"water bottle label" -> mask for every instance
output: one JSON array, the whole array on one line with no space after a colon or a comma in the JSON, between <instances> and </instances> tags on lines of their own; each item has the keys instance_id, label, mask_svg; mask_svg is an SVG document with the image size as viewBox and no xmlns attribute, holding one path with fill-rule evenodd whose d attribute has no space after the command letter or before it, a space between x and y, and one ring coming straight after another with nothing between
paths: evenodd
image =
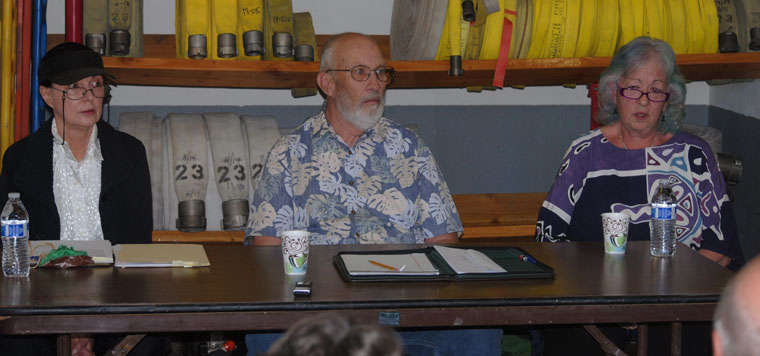
<instances>
[{"instance_id":1,"label":"water bottle label","mask_svg":"<svg viewBox=\"0 0 760 356\"><path fill-rule=\"evenodd\" d=\"M0 235L6 237L23 237L27 236L27 224L10 224L1 226Z\"/></svg>"},{"instance_id":2,"label":"water bottle label","mask_svg":"<svg viewBox=\"0 0 760 356\"><path fill-rule=\"evenodd\" d=\"M652 219L670 220L675 219L675 205L664 205L660 206L654 205L652 207Z\"/></svg>"}]
</instances>

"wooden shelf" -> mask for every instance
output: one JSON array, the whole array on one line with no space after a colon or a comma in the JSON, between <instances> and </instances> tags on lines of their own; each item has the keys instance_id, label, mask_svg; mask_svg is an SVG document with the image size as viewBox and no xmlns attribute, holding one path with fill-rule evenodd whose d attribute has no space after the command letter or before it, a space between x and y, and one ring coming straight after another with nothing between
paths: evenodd
<instances>
[{"instance_id":1,"label":"wooden shelf","mask_svg":"<svg viewBox=\"0 0 760 356\"><path fill-rule=\"evenodd\" d=\"M174 58L174 35L145 35L144 40L144 58L104 57L104 63L108 71L115 76L118 84L129 85L283 89L314 86L320 64L313 62L257 61L235 60L195 60ZM509 61L504 84L536 86L596 83L601 72L609 63L611 57L586 57L582 58L516 59ZM448 61L389 61L388 64L397 70L398 74L391 88L461 88L469 86L486 86L491 85L496 62L492 60L469 60L463 62L464 75L460 77L448 77ZM760 52L753 53L677 55L677 61L687 80L698 81L713 79L745 79L760 78ZM388 57L388 36L376 35L384 54ZM52 46L62 41L63 35L49 35L48 44ZM319 52L327 36L320 34L317 38Z\"/></svg>"},{"instance_id":2,"label":"wooden shelf","mask_svg":"<svg viewBox=\"0 0 760 356\"><path fill-rule=\"evenodd\" d=\"M495 240L507 238L511 241L533 241L538 213L546 195L545 191L532 193L467 194L456 194L452 195L464 228L464 232L460 241L474 241ZM153 242L173 242L196 243L203 242L226 243L242 243L244 238L244 231L209 231L190 233L175 231L153 231Z\"/></svg>"}]
</instances>

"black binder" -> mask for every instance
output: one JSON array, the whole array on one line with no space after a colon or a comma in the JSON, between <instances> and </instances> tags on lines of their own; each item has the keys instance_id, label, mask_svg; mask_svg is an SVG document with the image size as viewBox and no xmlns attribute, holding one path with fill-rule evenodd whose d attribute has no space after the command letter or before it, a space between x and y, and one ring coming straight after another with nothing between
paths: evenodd
<instances>
[{"instance_id":1,"label":"black binder","mask_svg":"<svg viewBox=\"0 0 760 356\"><path fill-rule=\"evenodd\" d=\"M435 248L431 246L425 248L415 249L382 251L340 252L333 257L333 263L343 279L350 282L387 281L412 281L435 280L471 280L541 278L554 278L553 268L535 259L522 249L516 247L500 246L480 246L476 247L458 246L447 246L459 249L469 249L481 252L506 271L494 273L466 273L458 274ZM397 270L388 269L387 273L377 273L369 275L353 274L349 272L342 256L347 255L406 255L414 253L424 253L437 270L438 274L424 275L403 273Z\"/></svg>"}]
</instances>

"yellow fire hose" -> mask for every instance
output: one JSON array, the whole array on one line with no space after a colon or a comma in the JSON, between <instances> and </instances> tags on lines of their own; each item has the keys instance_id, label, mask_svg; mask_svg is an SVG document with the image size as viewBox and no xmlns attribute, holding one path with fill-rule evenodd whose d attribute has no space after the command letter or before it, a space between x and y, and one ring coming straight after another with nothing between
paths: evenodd
<instances>
[{"instance_id":1,"label":"yellow fire hose","mask_svg":"<svg viewBox=\"0 0 760 356\"><path fill-rule=\"evenodd\" d=\"M2 32L0 35L2 43L2 53L0 87L0 156L2 156L7 148L14 142L14 122L15 118L14 91L14 73L16 49L16 36L17 20L16 16L17 10L15 1L11 1L5 0L2 6Z\"/></svg>"},{"instance_id":2,"label":"yellow fire hose","mask_svg":"<svg viewBox=\"0 0 760 356\"><path fill-rule=\"evenodd\" d=\"M239 53L238 59L256 60L260 60L264 50L263 23L264 9L263 0L238 0L238 48L243 49L243 53Z\"/></svg>"},{"instance_id":3,"label":"yellow fire hose","mask_svg":"<svg viewBox=\"0 0 760 356\"><path fill-rule=\"evenodd\" d=\"M293 60L293 21L292 0L264 0L265 9L264 14L265 20L264 29L265 51L262 59L271 60Z\"/></svg>"},{"instance_id":4,"label":"yellow fire hose","mask_svg":"<svg viewBox=\"0 0 760 356\"><path fill-rule=\"evenodd\" d=\"M236 34L237 36L238 20L237 14L238 6L238 0L211 0L211 17L212 21L211 28L211 59L234 59L238 56Z\"/></svg>"}]
</instances>

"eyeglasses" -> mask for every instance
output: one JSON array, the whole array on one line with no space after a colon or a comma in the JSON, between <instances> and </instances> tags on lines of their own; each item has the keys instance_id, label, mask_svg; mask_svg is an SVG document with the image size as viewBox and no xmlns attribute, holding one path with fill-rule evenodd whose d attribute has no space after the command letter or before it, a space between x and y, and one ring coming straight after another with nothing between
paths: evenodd
<instances>
[{"instance_id":1,"label":"eyeglasses","mask_svg":"<svg viewBox=\"0 0 760 356\"><path fill-rule=\"evenodd\" d=\"M106 95L106 85L98 84L91 88L87 89L77 86L64 90L52 87L51 88L64 93L67 98L71 100L80 100L85 96L88 91L92 92L93 96L97 98L104 98Z\"/></svg>"},{"instance_id":2,"label":"eyeglasses","mask_svg":"<svg viewBox=\"0 0 760 356\"><path fill-rule=\"evenodd\" d=\"M620 95L628 99L637 100L646 95L648 100L652 102L664 102L669 100L670 93L661 91L654 89L649 92L644 92L638 89L630 87L626 87L622 88L618 87Z\"/></svg>"},{"instance_id":3,"label":"eyeglasses","mask_svg":"<svg viewBox=\"0 0 760 356\"><path fill-rule=\"evenodd\" d=\"M339 72L350 72L352 78L358 82L362 82L367 81L370 77L371 73L374 72L378 80L385 83L389 83L395 78L396 72L393 68L389 67L380 66L374 69L374 70L369 67L365 65L357 65L349 69L328 69L324 72L338 71Z\"/></svg>"}]
</instances>

